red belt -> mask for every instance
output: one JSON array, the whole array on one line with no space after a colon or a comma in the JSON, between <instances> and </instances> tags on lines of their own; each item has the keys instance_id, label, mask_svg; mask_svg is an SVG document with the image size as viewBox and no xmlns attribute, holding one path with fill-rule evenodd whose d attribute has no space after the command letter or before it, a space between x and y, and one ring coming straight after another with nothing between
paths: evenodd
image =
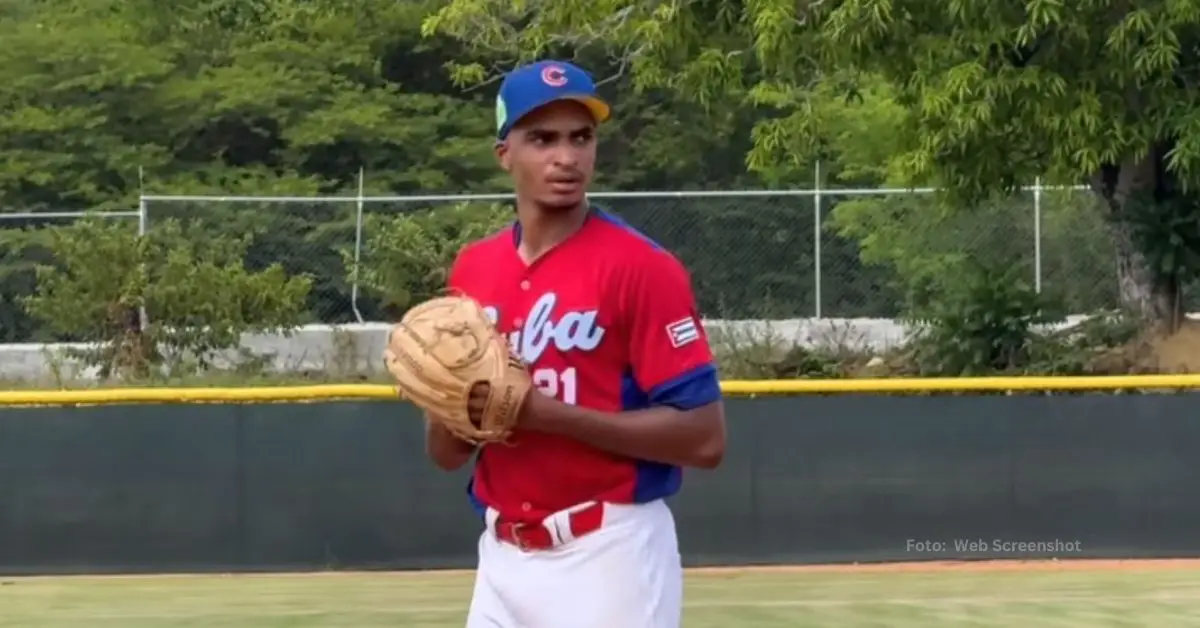
<instances>
[{"instance_id":1,"label":"red belt","mask_svg":"<svg viewBox=\"0 0 1200 628\"><path fill-rule=\"evenodd\" d=\"M540 523L527 523L508 521L499 518L495 525L496 536L499 540L514 545L523 550L546 550L554 547L555 540L549 529ZM603 522L604 506L603 502L597 502L578 511L569 514L568 519L571 533L577 538L598 530Z\"/></svg>"}]
</instances>

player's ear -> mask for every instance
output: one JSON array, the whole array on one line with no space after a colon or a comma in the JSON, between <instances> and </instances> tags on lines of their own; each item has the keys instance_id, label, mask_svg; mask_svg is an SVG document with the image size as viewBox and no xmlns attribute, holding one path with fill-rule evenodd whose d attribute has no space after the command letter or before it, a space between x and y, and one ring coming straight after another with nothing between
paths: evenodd
<instances>
[{"instance_id":1,"label":"player's ear","mask_svg":"<svg viewBox=\"0 0 1200 628\"><path fill-rule=\"evenodd\" d=\"M511 172L511 155L506 141L496 142L495 149L495 155L500 166L507 172Z\"/></svg>"}]
</instances>

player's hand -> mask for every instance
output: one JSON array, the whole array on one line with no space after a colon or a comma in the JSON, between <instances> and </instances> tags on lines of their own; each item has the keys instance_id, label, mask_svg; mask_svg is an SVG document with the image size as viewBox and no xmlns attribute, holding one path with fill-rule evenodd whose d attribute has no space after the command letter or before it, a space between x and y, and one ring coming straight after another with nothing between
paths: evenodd
<instances>
[{"instance_id":1,"label":"player's hand","mask_svg":"<svg viewBox=\"0 0 1200 628\"><path fill-rule=\"evenodd\" d=\"M480 382L474 385L471 390L468 400L468 411L471 422L477 427L481 426L484 409L487 402L489 389L489 384Z\"/></svg>"},{"instance_id":2,"label":"player's hand","mask_svg":"<svg viewBox=\"0 0 1200 628\"><path fill-rule=\"evenodd\" d=\"M554 403L554 400L534 388L526 398L521 411L518 427L526 429L536 429L539 417L545 414L544 409L547 403ZM472 389L468 399L468 411L471 422L479 428L486 404L488 400L488 383L478 383Z\"/></svg>"},{"instance_id":3,"label":"player's hand","mask_svg":"<svg viewBox=\"0 0 1200 628\"><path fill-rule=\"evenodd\" d=\"M521 410L518 423L515 427L536 430L541 423L540 419L548 414L547 406L558 404L556 400L542 393L535 386L526 397ZM468 414L471 421L476 427L480 426L488 398L489 384L485 382L479 382L473 386L468 398Z\"/></svg>"}]
</instances>

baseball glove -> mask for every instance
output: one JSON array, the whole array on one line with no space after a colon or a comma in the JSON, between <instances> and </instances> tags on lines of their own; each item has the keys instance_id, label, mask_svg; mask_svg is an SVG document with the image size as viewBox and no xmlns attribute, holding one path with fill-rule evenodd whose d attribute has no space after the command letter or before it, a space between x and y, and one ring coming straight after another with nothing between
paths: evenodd
<instances>
[{"instance_id":1,"label":"baseball glove","mask_svg":"<svg viewBox=\"0 0 1200 628\"><path fill-rule=\"evenodd\" d=\"M509 350L508 342L497 332L481 306L472 299L458 295L433 298L410 309L390 331L384 355L385 365L396 381L398 393L423 409L436 421L458 437L473 444L506 441L516 424L524 401L533 386L525 365Z\"/></svg>"}]
</instances>

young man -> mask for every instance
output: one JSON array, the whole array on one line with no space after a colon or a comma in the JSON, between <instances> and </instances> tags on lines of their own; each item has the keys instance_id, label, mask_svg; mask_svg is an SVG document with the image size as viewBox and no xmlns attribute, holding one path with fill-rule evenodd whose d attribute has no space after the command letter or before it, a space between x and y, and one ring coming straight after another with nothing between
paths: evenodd
<instances>
[{"instance_id":1,"label":"young man","mask_svg":"<svg viewBox=\"0 0 1200 628\"><path fill-rule=\"evenodd\" d=\"M596 158L597 126L609 118L610 107L599 98L590 75L569 63L546 61L513 70L502 84L496 104L498 162L513 177L518 218L513 226L464 248L452 267L448 284L481 302L528 368L540 393L530 395L511 443L481 448L467 493L487 525L478 545L479 562L467 628L677 628L681 622L682 571L673 515L663 500L681 488L681 467L715 468L725 450L725 420L716 367L696 307L688 272L675 257L612 215L590 206L585 196ZM477 450L431 422L427 434L427 452L439 467L452 471L467 463Z\"/></svg>"}]
</instances>

